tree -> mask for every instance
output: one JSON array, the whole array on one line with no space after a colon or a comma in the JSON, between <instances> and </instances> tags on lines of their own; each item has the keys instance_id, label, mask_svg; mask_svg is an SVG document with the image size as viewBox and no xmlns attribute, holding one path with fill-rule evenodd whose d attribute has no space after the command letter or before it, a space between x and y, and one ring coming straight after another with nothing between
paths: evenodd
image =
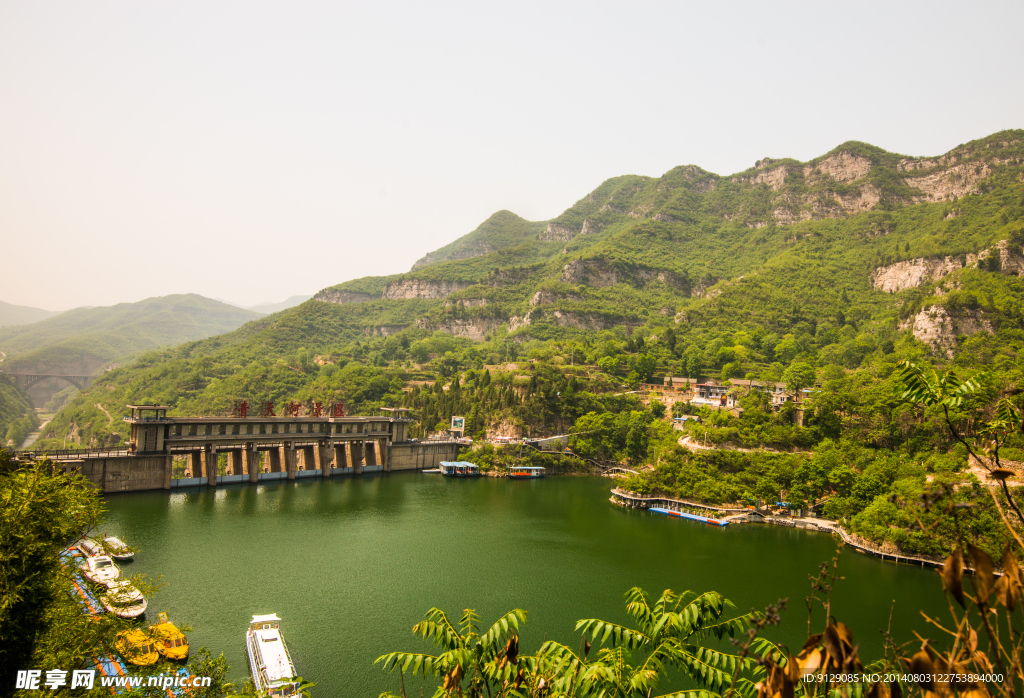
<instances>
[{"instance_id":1,"label":"tree","mask_svg":"<svg viewBox=\"0 0 1024 698\"><path fill-rule=\"evenodd\" d=\"M482 634L479 633L479 617L473 609L464 610L457 629L441 609L433 608L427 612L425 619L412 628L413 634L431 642L441 651L436 654L396 652L380 656L374 661L390 673L443 677L435 696L464 696L468 698L479 698L509 695L510 680L516 678L519 661L518 650L518 631L520 623L526 623L526 611L515 609L503 615ZM402 678L402 697L406 695ZM395 695L386 692L382 697ZM522 681L520 677L515 687Z\"/></svg>"},{"instance_id":2,"label":"tree","mask_svg":"<svg viewBox=\"0 0 1024 698\"><path fill-rule=\"evenodd\" d=\"M988 471L991 478L998 481L1010 507L1016 515L1020 523L1024 524L1024 514L1008 488L1007 479L1016 473L1001 467L999 450L1003 443L1022 427L1021 411L1006 398L999 400L994 409L994 418L988 421L978 418L973 444L951 418L950 411L960 408L968 397L978 394L987 375L983 374L972 379L961 380L954 370L950 369L940 376L934 369L923 369L913 362L901 361L897 372L907 388L901 397L917 404L941 407L944 421L952 437L967 449L967 455ZM996 467L989 467L988 458ZM981 453L989 457L982 460Z\"/></svg>"},{"instance_id":3,"label":"tree","mask_svg":"<svg viewBox=\"0 0 1024 698\"><path fill-rule=\"evenodd\" d=\"M632 628L598 619L580 620L575 628L585 636L578 652L562 644L551 641L544 643L536 657L535 670L526 682L531 688L550 686L551 696L621 696L625 698L645 698L651 696L668 668L684 673L702 687L717 692L735 684L746 695L753 693L753 681L747 678L734 683L737 674L753 670L755 675L759 674L754 657L744 657L705 646L706 640L741 637L759 614L753 613L728 619L724 613L733 605L714 591L694 597L689 591L679 595L667 589L652 605L643 589L635 587L626 592L626 609L636 625ZM589 634L592 642L609 645L598 651L593 659L588 659L591 645L585 638ZM757 643L757 652L763 654L775 650L772 644L760 639ZM636 654L640 655L638 664L630 663Z\"/></svg>"},{"instance_id":4,"label":"tree","mask_svg":"<svg viewBox=\"0 0 1024 698\"><path fill-rule=\"evenodd\" d=\"M801 392L801 391L814 385L816 374L814 368L810 365L804 362L794 362L783 372L782 379L786 386L787 391L795 395Z\"/></svg>"}]
</instances>

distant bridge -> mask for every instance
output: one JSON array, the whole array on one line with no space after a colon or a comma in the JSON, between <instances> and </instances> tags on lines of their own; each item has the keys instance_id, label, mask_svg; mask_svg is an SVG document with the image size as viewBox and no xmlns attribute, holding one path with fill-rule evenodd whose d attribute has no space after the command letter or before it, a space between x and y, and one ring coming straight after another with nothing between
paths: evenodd
<instances>
[{"instance_id":1,"label":"distant bridge","mask_svg":"<svg viewBox=\"0 0 1024 698\"><path fill-rule=\"evenodd\" d=\"M0 374L11 377L15 386L22 391L26 391L38 382L52 378L59 378L73 385L79 389L84 390L90 386L94 379L92 376L84 375L75 375L46 373L14 372L0 371Z\"/></svg>"}]
</instances>

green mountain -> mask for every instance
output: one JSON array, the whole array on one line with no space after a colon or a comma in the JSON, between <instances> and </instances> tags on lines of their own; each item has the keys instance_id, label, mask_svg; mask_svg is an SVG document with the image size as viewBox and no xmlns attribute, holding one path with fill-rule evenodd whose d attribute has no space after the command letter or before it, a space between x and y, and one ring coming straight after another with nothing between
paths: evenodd
<instances>
[{"instance_id":1,"label":"green mountain","mask_svg":"<svg viewBox=\"0 0 1024 698\"><path fill-rule=\"evenodd\" d=\"M454 414L464 416L470 436L572 434L571 449L589 459L651 466L621 484L636 493L658 492L713 504L786 501L816 510L891 553L945 555L962 535L997 557L1009 537L995 504L1009 505L980 466L968 462L965 442L984 455L998 434L1002 464L1024 474L1024 433L980 428L996 414L1015 416L1024 405L1024 131L1015 129L964 144L943 155L920 159L851 141L810 162L764 158L744 172L722 177L693 166L676 167L660 177L626 176L609 179L551 221L533 223L501 211L472 232L421 259L410 272L352 280L321 291L312 300L214 337L148 353L107 373L66 405L46 427L40 447L114 445L126 437L126 424L109 417L137 399L169 404L176 414L227 414L236 404L344 402L350 414L383 406L411 408L413 437L441 430ZM909 403L899 364L905 360L956 372L973 392L949 411ZM691 404L664 380L717 381L734 411ZM488 470L522 459L519 449L485 447L463 454ZM526 452L528 461L562 470L570 460ZM957 510L963 530L940 526L940 511ZM685 414L701 418L674 429L670 417ZM1022 499L1021 476L1006 480ZM1014 407L993 408L1005 396ZM703 441L713 450L688 448Z\"/></svg>"},{"instance_id":2,"label":"green mountain","mask_svg":"<svg viewBox=\"0 0 1024 698\"><path fill-rule=\"evenodd\" d=\"M23 306L10 304L0 301L0 328L11 326L24 325L41 321L58 314L57 312L27 306Z\"/></svg>"},{"instance_id":3,"label":"green mountain","mask_svg":"<svg viewBox=\"0 0 1024 698\"><path fill-rule=\"evenodd\" d=\"M0 330L0 350L7 355L0 367L7 372L29 372L91 375L113 361L123 361L144 351L224 333L260 316L256 313L192 294L151 298L135 303L124 303L113 306L75 309L36 323ZM31 393L37 404L42 405L49 395L67 385L56 383L52 386L40 384Z\"/></svg>"},{"instance_id":4,"label":"green mountain","mask_svg":"<svg viewBox=\"0 0 1024 698\"><path fill-rule=\"evenodd\" d=\"M80 444L103 442L120 429L90 405L98 401L117 411L128 401L147 398L170 404L181 413L225 412L238 400L345 400L353 409L412 402L421 410L419 428L429 431L453 409L478 409L475 427L537 433L570 428L584 407L526 407L526 395L545 393L549 384L598 395L666 376L779 379L794 364L854 371L909 354L999 366L1006 381L1017 380L1023 300L1018 275L1024 266L1024 131L1004 131L931 158L896 155L863 143L848 142L809 162L765 158L743 172L724 177L693 166L676 167L660 177L629 175L607 180L551 221L531 223L503 210L472 232L423 258L407 273L352 280L321 291L311 300L223 335L149 354L106 375L51 422L51 440L73 432ZM518 369L494 377L499 395L474 404L402 389L408 381L445 380L518 358Z\"/></svg>"}]
</instances>

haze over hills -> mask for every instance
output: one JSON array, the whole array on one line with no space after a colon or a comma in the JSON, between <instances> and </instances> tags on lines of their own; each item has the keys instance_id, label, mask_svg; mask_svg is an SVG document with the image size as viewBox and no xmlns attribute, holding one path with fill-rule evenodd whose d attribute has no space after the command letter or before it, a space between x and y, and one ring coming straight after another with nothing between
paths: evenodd
<instances>
[{"instance_id":1,"label":"haze over hills","mask_svg":"<svg viewBox=\"0 0 1024 698\"><path fill-rule=\"evenodd\" d=\"M311 298L312 294L306 295L294 295L281 302L268 302L248 307L247 309L260 314L272 314L295 306Z\"/></svg>"},{"instance_id":2,"label":"haze over hills","mask_svg":"<svg viewBox=\"0 0 1024 698\"><path fill-rule=\"evenodd\" d=\"M507 211L498 212L474 231L423 257L409 273L351 280L323 290L311 300L220 336L159 352L108 374L55 418L48 436L57 439L72 431L81 444L104 441L112 425L90 405L100 399L119 411L127 401L146 398L172 405L181 414L226 412L236 399L309 400L329 394L358 410L405 400L397 387L411 374L429 379L523 355L550 356L574 347L560 362L610 360L603 369L614 385L668 374L717 377L776 376L793 361L852 369L885 359L899 346L942 359L977 356L980 340L990 361L1016 376L1017 331L1024 330L1024 297L1017 277L1024 267L1024 131L1004 131L931 158L906 157L852 141L808 162L763 159L744 172L722 177L695 166L676 167L660 177L628 175L607 180L551 221L529 222ZM568 428L578 415L542 416L525 412L513 418L524 430ZM422 427L433 429L436 413L427 411ZM634 364L643 354L654 361L641 371Z\"/></svg>"},{"instance_id":3,"label":"haze over hills","mask_svg":"<svg viewBox=\"0 0 1024 698\"><path fill-rule=\"evenodd\" d=\"M52 311L26 306L14 305L0 301L0 328L12 326L31 324L59 314L59 311Z\"/></svg>"},{"instance_id":4,"label":"haze over hills","mask_svg":"<svg viewBox=\"0 0 1024 698\"><path fill-rule=\"evenodd\" d=\"M114 360L125 360L144 351L225 333L261 316L255 313L193 294L151 298L136 302L104 307L74 309L36 323L0 330L0 349L7 355L0 367L9 373L22 371L90 375ZM36 404L41 406L55 390L63 389L66 384L46 381L31 391Z\"/></svg>"}]
</instances>

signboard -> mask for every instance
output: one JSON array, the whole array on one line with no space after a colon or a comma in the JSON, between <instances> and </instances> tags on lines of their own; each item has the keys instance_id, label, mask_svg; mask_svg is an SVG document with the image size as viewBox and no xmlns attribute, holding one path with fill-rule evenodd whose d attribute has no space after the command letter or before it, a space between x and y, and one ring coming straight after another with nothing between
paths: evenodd
<instances>
[{"instance_id":1,"label":"signboard","mask_svg":"<svg viewBox=\"0 0 1024 698\"><path fill-rule=\"evenodd\" d=\"M452 416L451 427L451 431L458 431L462 432L465 428L465 418L461 416Z\"/></svg>"}]
</instances>

